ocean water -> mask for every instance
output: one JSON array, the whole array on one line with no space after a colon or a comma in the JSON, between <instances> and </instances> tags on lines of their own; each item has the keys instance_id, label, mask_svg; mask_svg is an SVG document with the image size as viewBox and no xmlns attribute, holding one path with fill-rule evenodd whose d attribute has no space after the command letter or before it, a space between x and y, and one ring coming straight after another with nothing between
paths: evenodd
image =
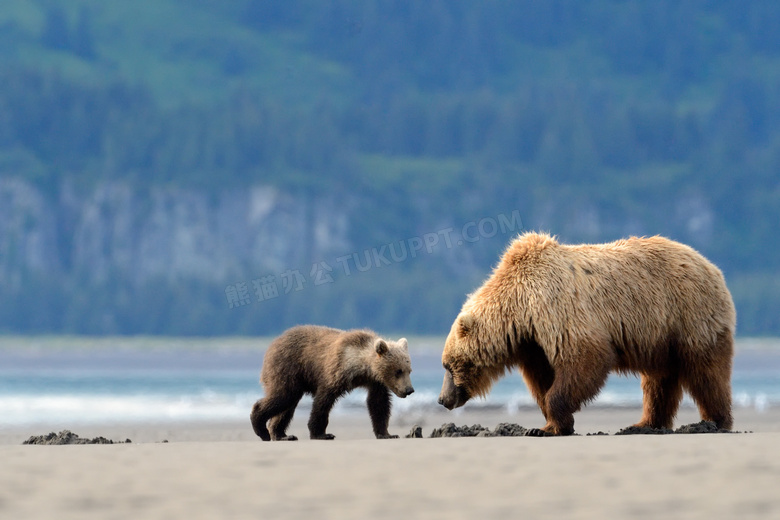
<instances>
[{"instance_id":1,"label":"ocean water","mask_svg":"<svg viewBox=\"0 0 780 520\"><path fill-rule=\"evenodd\" d=\"M252 404L263 395L258 380L263 354L269 340L240 338L198 340L147 338L20 338L0 337L0 429L37 424L63 428L85 423L205 421L247 421ZM780 339L745 340L738 340L732 383L735 407L750 407L760 411L780 405ZM443 374L439 358L444 338L410 338L413 367L412 379L416 392L406 399L393 398L393 414L420 414L440 407L437 402ZM510 415L521 408L536 406L518 373L511 373L498 382L485 400L474 400L465 407L504 409ZM642 395L638 378L613 376L590 407L641 406ZM365 391L357 390L338 401L333 414L365 413ZM302 411L310 409L311 399L306 396L298 407ZM687 395L682 406L694 406Z\"/></svg>"}]
</instances>

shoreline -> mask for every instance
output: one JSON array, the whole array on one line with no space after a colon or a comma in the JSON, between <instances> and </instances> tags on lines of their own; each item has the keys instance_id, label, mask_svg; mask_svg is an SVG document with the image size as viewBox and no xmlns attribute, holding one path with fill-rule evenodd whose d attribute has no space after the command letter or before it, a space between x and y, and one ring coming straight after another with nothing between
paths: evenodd
<instances>
[{"instance_id":1,"label":"shoreline","mask_svg":"<svg viewBox=\"0 0 780 520\"><path fill-rule=\"evenodd\" d=\"M20 426L0 426L0 446L20 444L30 436L42 435L67 429L83 437L104 437L114 440L130 439L133 443L186 442L261 442L252 431L247 414L247 421L175 421L143 422L131 421L123 422L55 424L42 423ZM424 438L429 438L433 429L449 423L459 426L479 424L493 430L498 423L513 423L529 428L538 428L544 425L544 418L538 409L525 407L511 414L502 409L467 409L460 412L413 412L391 416L389 432L402 438L416 425L422 428ZM618 431L635 423L640 419L642 411L640 407L590 407L575 414L575 433L579 436L601 432L613 435ZM331 414L328 432L336 435L337 441L374 440L368 413L361 411ZM735 409L734 431L749 433L780 433L780 408L770 408L761 412L751 408ZM303 409L297 411L288 432L299 437L299 442L309 442L306 424L309 412ZM688 406L680 408L673 428L701 421L696 408Z\"/></svg>"}]
</instances>

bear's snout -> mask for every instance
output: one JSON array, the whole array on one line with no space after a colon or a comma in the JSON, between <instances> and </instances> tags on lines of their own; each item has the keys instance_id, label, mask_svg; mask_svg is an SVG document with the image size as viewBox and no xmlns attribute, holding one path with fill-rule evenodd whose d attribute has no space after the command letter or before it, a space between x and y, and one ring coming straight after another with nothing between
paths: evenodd
<instances>
[{"instance_id":1,"label":"bear's snout","mask_svg":"<svg viewBox=\"0 0 780 520\"><path fill-rule=\"evenodd\" d=\"M409 386L404 388L400 388L396 390L394 389L393 391L397 396L401 398L405 398L406 397L414 392L414 388L411 386Z\"/></svg>"},{"instance_id":2,"label":"bear's snout","mask_svg":"<svg viewBox=\"0 0 780 520\"><path fill-rule=\"evenodd\" d=\"M438 403L443 406L449 410L451 410L457 406L457 400L456 393L453 387L452 391L445 391L443 390L438 399Z\"/></svg>"},{"instance_id":3,"label":"bear's snout","mask_svg":"<svg viewBox=\"0 0 780 520\"><path fill-rule=\"evenodd\" d=\"M453 378L448 370L445 374L441 392L438 400L439 404L450 410L464 405L469 399L469 393L462 387L455 385Z\"/></svg>"},{"instance_id":4,"label":"bear's snout","mask_svg":"<svg viewBox=\"0 0 780 520\"><path fill-rule=\"evenodd\" d=\"M446 400L445 398L440 396L438 400L439 404L443 406L449 410L451 410L459 406L456 399L449 396L448 396Z\"/></svg>"}]
</instances>

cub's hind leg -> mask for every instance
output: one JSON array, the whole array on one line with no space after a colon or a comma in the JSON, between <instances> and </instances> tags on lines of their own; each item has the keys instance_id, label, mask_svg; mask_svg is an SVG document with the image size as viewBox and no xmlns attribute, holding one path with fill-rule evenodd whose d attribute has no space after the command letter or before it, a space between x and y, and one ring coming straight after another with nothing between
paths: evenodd
<instances>
[{"instance_id":1,"label":"cub's hind leg","mask_svg":"<svg viewBox=\"0 0 780 520\"><path fill-rule=\"evenodd\" d=\"M253 406L250 415L250 420L254 431L263 441L270 441L271 437L266 424L270 419L285 412L290 408L294 408L300 398L296 395L285 395L271 394L257 401Z\"/></svg>"},{"instance_id":2,"label":"cub's hind leg","mask_svg":"<svg viewBox=\"0 0 780 520\"><path fill-rule=\"evenodd\" d=\"M280 440L293 441L297 440L297 437L293 435L287 435L286 432L289 425L292 420L299 401L303 394L301 394L295 401L293 405L283 412L271 418L268 423L272 440Z\"/></svg>"}]
</instances>

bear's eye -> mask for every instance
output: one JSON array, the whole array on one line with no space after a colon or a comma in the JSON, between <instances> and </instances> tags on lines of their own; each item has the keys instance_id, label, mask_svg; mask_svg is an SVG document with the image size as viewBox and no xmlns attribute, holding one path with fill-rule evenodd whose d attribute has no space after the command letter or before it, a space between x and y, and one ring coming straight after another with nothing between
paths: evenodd
<instances>
[{"instance_id":1,"label":"bear's eye","mask_svg":"<svg viewBox=\"0 0 780 520\"><path fill-rule=\"evenodd\" d=\"M403 373L403 370L400 369L396 371L395 376L398 378L402 377Z\"/></svg>"}]
</instances>

